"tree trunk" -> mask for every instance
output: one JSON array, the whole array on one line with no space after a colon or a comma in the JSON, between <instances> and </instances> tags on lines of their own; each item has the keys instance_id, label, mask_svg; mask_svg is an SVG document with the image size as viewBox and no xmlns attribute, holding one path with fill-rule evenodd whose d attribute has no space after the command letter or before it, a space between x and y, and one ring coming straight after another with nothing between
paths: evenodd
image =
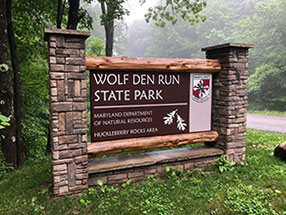
<instances>
[{"instance_id":1,"label":"tree trunk","mask_svg":"<svg viewBox=\"0 0 286 215\"><path fill-rule=\"evenodd\" d=\"M59 30L60 28L61 30L62 20L63 15L66 2L66 0L64 0L63 4L62 1L63 0L58 0L57 15L57 27Z\"/></svg>"},{"instance_id":2,"label":"tree trunk","mask_svg":"<svg viewBox=\"0 0 286 215\"><path fill-rule=\"evenodd\" d=\"M79 16L78 14L79 10L80 0L69 0L69 8L68 23L67 27L68 29L72 29L76 30L77 28L77 27L79 20Z\"/></svg>"},{"instance_id":3,"label":"tree trunk","mask_svg":"<svg viewBox=\"0 0 286 215\"><path fill-rule=\"evenodd\" d=\"M106 56L111 56L113 55L113 51L114 33L114 20L110 21L106 21L106 19L104 25L106 37L105 46ZM103 15L109 14L108 13L108 11L109 9L105 2L101 2L101 10ZM106 8L107 6L107 10L106 12Z\"/></svg>"},{"instance_id":4,"label":"tree trunk","mask_svg":"<svg viewBox=\"0 0 286 215\"><path fill-rule=\"evenodd\" d=\"M114 35L114 21L109 21L111 22L108 22L104 24L106 36L106 56L111 56L113 55L113 51Z\"/></svg>"},{"instance_id":5,"label":"tree trunk","mask_svg":"<svg viewBox=\"0 0 286 215\"><path fill-rule=\"evenodd\" d=\"M15 125L13 109L12 81L10 72L8 52L7 41L7 31L6 6L6 0L0 0L0 6L1 4L0 11L0 113L5 116L10 117L10 126L4 128L0 130L1 149L4 155L6 162L11 163L16 169L17 165L17 153L16 148Z\"/></svg>"},{"instance_id":6,"label":"tree trunk","mask_svg":"<svg viewBox=\"0 0 286 215\"><path fill-rule=\"evenodd\" d=\"M57 11L57 28L61 29L59 28L61 28L62 14L62 0L58 0Z\"/></svg>"},{"instance_id":7,"label":"tree trunk","mask_svg":"<svg viewBox=\"0 0 286 215\"><path fill-rule=\"evenodd\" d=\"M12 0L7 0L6 7L7 26L8 42L9 40L11 58L14 77L14 103L16 134L17 158L17 166L19 167L23 166L25 159L25 149L22 137L22 127L21 123L22 115L21 117L22 104L21 83L20 77L20 73L19 64L16 45L14 32L12 20Z\"/></svg>"}]
</instances>

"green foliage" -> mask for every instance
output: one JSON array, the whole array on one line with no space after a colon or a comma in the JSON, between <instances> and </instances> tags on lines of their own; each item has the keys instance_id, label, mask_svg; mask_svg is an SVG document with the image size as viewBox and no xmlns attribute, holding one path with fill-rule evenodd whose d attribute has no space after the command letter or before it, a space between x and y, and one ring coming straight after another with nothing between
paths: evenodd
<instances>
[{"instance_id":1,"label":"green foliage","mask_svg":"<svg viewBox=\"0 0 286 215\"><path fill-rule=\"evenodd\" d=\"M166 24L165 28L152 27L149 38L144 37L149 40L146 51L145 56L174 58L178 57L183 58L203 58L205 54L201 52L201 48L212 45L227 42L233 38L232 33L234 29L233 22L235 22L236 17L234 16L235 11L227 5L225 1L215 0L208 2L207 7L202 10L201 15L207 17L206 22L201 22L193 26L186 22L179 20L176 25ZM147 42L140 35L137 40Z\"/></svg>"},{"instance_id":2,"label":"green foliage","mask_svg":"<svg viewBox=\"0 0 286 215\"><path fill-rule=\"evenodd\" d=\"M80 7L78 16L81 17L79 24L78 29L85 30L91 30L92 28L93 19L90 15L87 10L82 8L83 7Z\"/></svg>"},{"instance_id":3,"label":"green foliage","mask_svg":"<svg viewBox=\"0 0 286 215\"><path fill-rule=\"evenodd\" d=\"M102 180L97 180L97 184L101 187L103 186L103 184Z\"/></svg>"},{"instance_id":4,"label":"green foliage","mask_svg":"<svg viewBox=\"0 0 286 215\"><path fill-rule=\"evenodd\" d=\"M172 177L176 177L182 175L182 174L181 170L177 167L170 166L166 166L165 168L165 172L167 176Z\"/></svg>"},{"instance_id":5,"label":"green foliage","mask_svg":"<svg viewBox=\"0 0 286 215\"><path fill-rule=\"evenodd\" d=\"M19 59L21 76L22 100L23 105L22 112L23 139L26 146L28 158L38 158L43 156L46 148L49 123L49 95L48 66L47 62L48 56L48 51L46 42L44 42L43 33L43 29L47 27L55 27L57 14L57 1L33 0L28 1L22 0L15 0L12 5L13 11L13 21L15 32L17 48ZM88 14L86 9L80 8L79 13L80 18L79 28L91 29L93 19ZM66 4L66 8L63 17L63 27L66 27L69 4ZM85 0L86 3L90 3L90 0Z\"/></svg>"},{"instance_id":6,"label":"green foliage","mask_svg":"<svg viewBox=\"0 0 286 215\"><path fill-rule=\"evenodd\" d=\"M12 5L13 9L13 22L15 30L17 47L20 65L23 63L30 61L31 56L47 56L47 48L46 44L43 39L43 29L48 26L50 27L55 25L56 21L57 1L33 0L29 1L21 0L15 0ZM22 72L22 76L26 74Z\"/></svg>"},{"instance_id":7,"label":"green foliage","mask_svg":"<svg viewBox=\"0 0 286 215\"><path fill-rule=\"evenodd\" d=\"M262 66L257 67L255 73L250 76L249 79L248 90L249 88L249 99L259 104L264 104L266 109L273 109L286 110L286 97L285 92L286 88L285 79L286 81L286 76L284 74L286 71L281 70L273 66L265 64L260 65Z\"/></svg>"},{"instance_id":8,"label":"green foliage","mask_svg":"<svg viewBox=\"0 0 286 215\"><path fill-rule=\"evenodd\" d=\"M9 171L13 170L13 166L5 161L3 153L2 153L0 149L0 181ZM0 145L1 147L1 143Z\"/></svg>"},{"instance_id":9,"label":"green foliage","mask_svg":"<svg viewBox=\"0 0 286 215\"><path fill-rule=\"evenodd\" d=\"M227 155L222 155L220 158L216 159L216 162L214 164L218 166L218 169L220 173L226 172L228 171L232 171L234 169L235 163L233 162L228 161L227 159Z\"/></svg>"},{"instance_id":10,"label":"green foliage","mask_svg":"<svg viewBox=\"0 0 286 215\"><path fill-rule=\"evenodd\" d=\"M1 140L0 143L0 179L4 176L6 175L9 170L13 170L13 166L5 161L4 156L1 150ZM0 114L0 129L4 129L6 126L10 126L9 120L10 121L9 117L3 116L5 115ZM5 138L5 136L2 136L0 139Z\"/></svg>"},{"instance_id":11,"label":"green foliage","mask_svg":"<svg viewBox=\"0 0 286 215\"><path fill-rule=\"evenodd\" d=\"M32 157L34 158L41 157L44 155L46 147L49 123L49 113L48 98L49 90L48 83L49 85L48 76L48 65L46 60L38 57L34 57L27 62L21 64L21 70L24 75L22 77L23 114L23 139L26 146L27 153L28 157Z\"/></svg>"},{"instance_id":12,"label":"green foliage","mask_svg":"<svg viewBox=\"0 0 286 215\"><path fill-rule=\"evenodd\" d=\"M128 179L130 180L127 180L127 182L122 184L122 187L125 188L128 186L130 186L133 180L132 179Z\"/></svg>"},{"instance_id":13,"label":"green foliage","mask_svg":"<svg viewBox=\"0 0 286 215\"><path fill-rule=\"evenodd\" d=\"M262 110L263 111L257 110L256 111L255 107L251 107L250 110L248 106L248 113L257 114L265 115L276 116L286 116L286 112L274 111L270 111L266 109Z\"/></svg>"},{"instance_id":14,"label":"green foliage","mask_svg":"<svg viewBox=\"0 0 286 215\"><path fill-rule=\"evenodd\" d=\"M90 4L84 3L83 2L82 7L87 10L93 21L92 23L91 36L86 42L86 47L90 47L89 46L90 41L97 40L95 47L101 47L101 43L100 41L101 39L104 43L105 37L105 32L104 27L100 24L101 22L100 13L101 15L101 9L99 4ZM125 23L121 20L115 20L114 39L114 55L122 55L125 48L126 42L126 31L127 27ZM91 56L89 53L89 48L87 48L87 56ZM103 54L99 52L95 52L98 54L100 53L101 54L96 56L100 56ZM104 54L102 55L105 55L105 51Z\"/></svg>"},{"instance_id":15,"label":"green foliage","mask_svg":"<svg viewBox=\"0 0 286 215\"><path fill-rule=\"evenodd\" d=\"M92 37L94 38L90 39L87 49L87 56L104 56L105 52L104 51L104 41L101 39L97 37Z\"/></svg>"},{"instance_id":16,"label":"green foliage","mask_svg":"<svg viewBox=\"0 0 286 215\"><path fill-rule=\"evenodd\" d=\"M251 149L257 149L272 153L277 145L278 145L286 140L285 136L277 135L273 135L273 132L265 132L257 130L256 132L248 130L247 132L248 138L246 139L248 147L253 148Z\"/></svg>"},{"instance_id":17,"label":"green foliage","mask_svg":"<svg viewBox=\"0 0 286 215\"><path fill-rule=\"evenodd\" d=\"M173 25L177 23L179 19L189 22L190 25L193 25L201 20L203 23L206 19L206 16L199 15L202 10L206 5L206 1L204 0L197 0L193 1L183 0L178 0L174 1L170 0L167 0L165 1L159 5L153 8L148 8L148 12L145 16L147 22L151 21L149 20L154 20L156 25L160 27L165 27L166 23L166 21L171 23Z\"/></svg>"},{"instance_id":18,"label":"green foliage","mask_svg":"<svg viewBox=\"0 0 286 215\"><path fill-rule=\"evenodd\" d=\"M44 209L45 208L41 205L37 204L38 197L35 196L33 197L32 198L30 205L36 213L37 212L38 212Z\"/></svg>"},{"instance_id":19,"label":"green foliage","mask_svg":"<svg viewBox=\"0 0 286 215\"><path fill-rule=\"evenodd\" d=\"M237 40L255 44L255 48L251 51L250 58L250 62L249 97L249 101L261 107L274 110L285 110L286 106L286 99L284 91L286 90L286 57L286 46L285 48L286 41L285 36L286 32L285 23L286 16L285 12L286 6L285 1L281 0L265 0L255 4L255 9L252 15L241 20L236 26L237 31L236 36Z\"/></svg>"},{"instance_id":20,"label":"green foliage","mask_svg":"<svg viewBox=\"0 0 286 215\"><path fill-rule=\"evenodd\" d=\"M125 15L129 15L129 11L124 7L124 3L126 3L126 0L98 0L99 3L106 5L106 10L104 15L104 12L101 16L101 24L103 25L108 22L116 20L123 20L123 16Z\"/></svg>"},{"instance_id":21,"label":"green foliage","mask_svg":"<svg viewBox=\"0 0 286 215\"><path fill-rule=\"evenodd\" d=\"M4 129L5 127L10 125L9 120L11 120L7 117L1 114L0 115L0 129Z\"/></svg>"},{"instance_id":22,"label":"green foliage","mask_svg":"<svg viewBox=\"0 0 286 215\"><path fill-rule=\"evenodd\" d=\"M267 201L268 196L269 198L269 193L266 191L252 185L247 185L240 183L239 184L236 188L229 188L226 192L226 199L224 203L224 207L228 209L231 213L231 214L252 215L263 215L267 214L272 215L278 215L278 213L273 209L271 204Z\"/></svg>"}]
</instances>

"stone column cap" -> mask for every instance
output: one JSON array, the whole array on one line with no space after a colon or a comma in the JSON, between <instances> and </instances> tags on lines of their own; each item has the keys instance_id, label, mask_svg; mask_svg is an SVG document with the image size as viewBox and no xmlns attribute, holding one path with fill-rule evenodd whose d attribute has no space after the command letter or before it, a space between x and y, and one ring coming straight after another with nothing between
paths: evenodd
<instances>
[{"instance_id":1,"label":"stone column cap","mask_svg":"<svg viewBox=\"0 0 286 215\"><path fill-rule=\"evenodd\" d=\"M66 35L81 36L85 38L88 38L90 36L90 32L88 31L82 31L67 29L57 29L49 28L45 28L44 31L44 40L47 41L48 41L49 35L60 35L58 34L62 35Z\"/></svg>"},{"instance_id":2,"label":"stone column cap","mask_svg":"<svg viewBox=\"0 0 286 215\"><path fill-rule=\"evenodd\" d=\"M248 48L252 48L255 46L252 44L236 43L227 43L223 44L207 47L200 49L203 51L207 51L219 49L224 48L228 48L232 47L237 48L245 48L250 49Z\"/></svg>"}]
</instances>

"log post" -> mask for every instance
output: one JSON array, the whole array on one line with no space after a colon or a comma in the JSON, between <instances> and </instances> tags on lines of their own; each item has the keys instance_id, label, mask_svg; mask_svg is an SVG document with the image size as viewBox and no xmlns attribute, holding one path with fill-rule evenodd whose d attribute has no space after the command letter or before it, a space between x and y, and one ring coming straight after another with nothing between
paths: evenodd
<instances>
[{"instance_id":1,"label":"log post","mask_svg":"<svg viewBox=\"0 0 286 215\"><path fill-rule=\"evenodd\" d=\"M53 195L58 196L76 194L88 188L87 180L88 178L87 166L88 162L87 149L87 121L86 92L85 39L91 34L88 32L82 32L74 30L50 29L45 29L45 40L48 41L49 51L49 63L50 101L51 141L53 185Z\"/></svg>"},{"instance_id":2,"label":"log post","mask_svg":"<svg viewBox=\"0 0 286 215\"><path fill-rule=\"evenodd\" d=\"M245 44L228 43L221 45L204 48L201 50L206 52L207 59L218 59L221 65L221 72L213 75L212 106L212 129L218 132L220 137L218 141L214 145L224 150L227 155L228 161L241 162L245 160L245 148L246 126L247 100L248 63L248 49L254 47L253 45Z\"/></svg>"}]
</instances>

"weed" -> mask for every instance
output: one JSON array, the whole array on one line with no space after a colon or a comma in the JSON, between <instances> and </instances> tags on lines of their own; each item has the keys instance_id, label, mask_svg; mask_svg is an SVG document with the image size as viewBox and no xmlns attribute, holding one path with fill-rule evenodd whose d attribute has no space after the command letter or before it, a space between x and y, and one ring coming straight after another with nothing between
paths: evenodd
<instances>
[{"instance_id":1,"label":"weed","mask_svg":"<svg viewBox=\"0 0 286 215\"><path fill-rule=\"evenodd\" d=\"M166 166L165 168L165 172L168 178L170 176L174 177L182 175L182 171L177 167L170 166Z\"/></svg>"},{"instance_id":2,"label":"weed","mask_svg":"<svg viewBox=\"0 0 286 215\"><path fill-rule=\"evenodd\" d=\"M38 212L45 209L45 207L41 205L38 203L37 204L38 197L34 196L33 195L30 205L36 213L37 212Z\"/></svg>"},{"instance_id":3,"label":"weed","mask_svg":"<svg viewBox=\"0 0 286 215\"><path fill-rule=\"evenodd\" d=\"M226 172L228 171L232 171L235 165L235 163L233 162L228 161L227 158L227 154L226 156L225 154L220 157L221 158L216 159L216 162L214 164L218 166L218 169L220 173Z\"/></svg>"},{"instance_id":4,"label":"weed","mask_svg":"<svg viewBox=\"0 0 286 215\"><path fill-rule=\"evenodd\" d=\"M227 191L226 197L226 201L224 203L224 207L229 210L232 214L259 215L266 215L264 214L273 215L277 215L277 214L273 209L271 204L267 201L267 197L269 196L267 192L256 187L252 185L247 185L240 183L238 187L234 188L229 188Z\"/></svg>"},{"instance_id":5,"label":"weed","mask_svg":"<svg viewBox=\"0 0 286 215\"><path fill-rule=\"evenodd\" d=\"M131 179L130 178L127 182L122 184L122 187L125 188L131 184L133 180Z\"/></svg>"}]
</instances>

